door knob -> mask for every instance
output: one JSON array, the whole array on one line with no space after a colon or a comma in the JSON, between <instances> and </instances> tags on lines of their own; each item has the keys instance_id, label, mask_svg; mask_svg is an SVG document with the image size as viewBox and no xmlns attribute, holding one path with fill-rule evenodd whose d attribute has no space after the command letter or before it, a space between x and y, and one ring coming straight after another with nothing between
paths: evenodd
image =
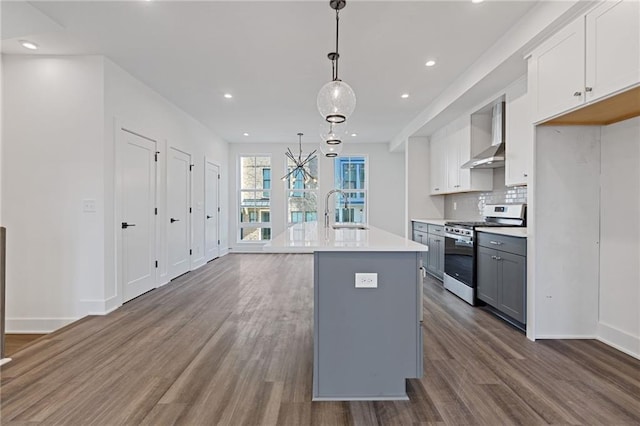
<instances>
[{"instance_id":1,"label":"door knob","mask_svg":"<svg viewBox=\"0 0 640 426\"><path fill-rule=\"evenodd\" d=\"M130 224L126 222L122 222L121 227L123 229L128 229L126 228L136 226L135 224Z\"/></svg>"},{"instance_id":2,"label":"door knob","mask_svg":"<svg viewBox=\"0 0 640 426\"><path fill-rule=\"evenodd\" d=\"M582 92L581 91L578 91L574 92L573 96L575 97L579 97L582 96Z\"/></svg>"},{"instance_id":3,"label":"door knob","mask_svg":"<svg viewBox=\"0 0 640 426\"><path fill-rule=\"evenodd\" d=\"M178 222L180 220L178 219L170 218L170 223Z\"/></svg>"},{"instance_id":4,"label":"door knob","mask_svg":"<svg viewBox=\"0 0 640 426\"><path fill-rule=\"evenodd\" d=\"M210 219L214 216L207 215L206 218L206 219Z\"/></svg>"}]
</instances>

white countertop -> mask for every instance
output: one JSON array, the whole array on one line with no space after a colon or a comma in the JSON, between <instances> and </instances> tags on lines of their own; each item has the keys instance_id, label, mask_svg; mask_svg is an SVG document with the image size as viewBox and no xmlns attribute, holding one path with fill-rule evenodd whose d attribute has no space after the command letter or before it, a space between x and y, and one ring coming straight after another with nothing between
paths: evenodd
<instances>
[{"instance_id":1,"label":"white countertop","mask_svg":"<svg viewBox=\"0 0 640 426\"><path fill-rule=\"evenodd\" d=\"M316 222L306 222L293 225L267 243L263 248L264 252L281 253L312 253L318 251L377 251L416 252L428 251L428 247L388 232L369 226L367 230L353 229L326 229L323 225Z\"/></svg>"},{"instance_id":2,"label":"white countertop","mask_svg":"<svg viewBox=\"0 0 640 426\"><path fill-rule=\"evenodd\" d=\"M414 221L428 224L432 224L442 226L444 226L446 221L448 220L442 219L426 219L416 218L412 218L411 221Z\"/></svg>"},{"instance_id":3,"label":"white countertop","mask_svg":"<svg viewBox=\"0 0 640 426\"><path fill-rule=\"evenodd\" d=\"M500 235L511 236L526 238L527 236L527 227L479 227L475 230L479 232L491 233Z\"/></svg>"}]
</instances>

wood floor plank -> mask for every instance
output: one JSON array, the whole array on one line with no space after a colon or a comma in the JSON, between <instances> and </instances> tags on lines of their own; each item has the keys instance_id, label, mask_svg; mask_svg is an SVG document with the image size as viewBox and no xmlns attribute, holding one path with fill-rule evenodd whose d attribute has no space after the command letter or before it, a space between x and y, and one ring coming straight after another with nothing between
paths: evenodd
<instances>
[{"instance_id":1,"label":"wood floor plank","mask_svg":"<svg viewBox=\"0 0 640 426\"><path fill-rule=\"evenodd\" d=\"M234 254L223 257L135 299L105 317L87 317L49 335L43 336L16 352L13 361L0 368L0 420L3 425L34 424L91 425L133 424L156 425L395 425L597 424L640 425L640 361L595 341L530 341L521 333L481 309L471 307L442 288L441 283L427 277L424 289L424 378L407 380L408 401L350 402L311 402L313 373L313 256L294 254Z\"/></svg>"}]
</instances>

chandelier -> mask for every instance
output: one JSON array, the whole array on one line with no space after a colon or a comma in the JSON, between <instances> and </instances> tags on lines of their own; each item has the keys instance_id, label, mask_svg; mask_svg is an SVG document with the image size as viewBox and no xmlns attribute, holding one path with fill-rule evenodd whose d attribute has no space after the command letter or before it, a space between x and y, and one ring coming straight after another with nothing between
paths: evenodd
<instances>
[{"instance_id":1,"label":"chandelier","mask_svg":"<svg viewBox=\"0 0 640 426\"><path fill-rule=\"evenodd\" d=\"M286 157L293 162L295 166L284 176L282 178L283 182L293 176L294 181L297 177L301 177L305 182L316 181L316 178L307 170L307 166L312 160L316 158L315 154L318 150L315 150L308 155L303 161L302 154L301 139L304 133L298 133L299 141L299 153L296 159L290 148L287 148Z\"/></svg>"},{"instance_id":2,"label":"chandelier","mask_svg":"<svg viewBox=\"0 0 640 426\"><path fill-rule=\"evenodd\" d=\"M330 0L330 7L336 11L336 45L335 52L328 53L328 57L332 63L332 80L321 88L317 97L317 106L320 113L328 123L343 123L352 114L355 108L356 100L355 93L349 85L340 79L338 75L339 53L338 47L339 43L339 10L343 9L346 5L346 0Z\"/></svg>"}]
</instances>

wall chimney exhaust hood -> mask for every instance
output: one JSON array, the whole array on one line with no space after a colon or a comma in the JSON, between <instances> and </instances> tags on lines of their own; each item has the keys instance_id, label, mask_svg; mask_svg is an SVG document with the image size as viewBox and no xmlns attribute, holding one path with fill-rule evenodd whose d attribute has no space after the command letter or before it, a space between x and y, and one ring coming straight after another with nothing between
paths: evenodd
<instances>
[{"instance_id":1,"label":"wall chimney exhaust hood","mask_svg":"<svg viewBox=\"0 0 640 426\"><path fill-rule=\"evenodd\" d=\"M491 146L483 151L461 166L464 169L484 169L504 167L505 163L505 111L505 102L500 102L493 106L492 111L492 127L491 131L492 137L492 142Z\"/></svg>"}]
</instances>

